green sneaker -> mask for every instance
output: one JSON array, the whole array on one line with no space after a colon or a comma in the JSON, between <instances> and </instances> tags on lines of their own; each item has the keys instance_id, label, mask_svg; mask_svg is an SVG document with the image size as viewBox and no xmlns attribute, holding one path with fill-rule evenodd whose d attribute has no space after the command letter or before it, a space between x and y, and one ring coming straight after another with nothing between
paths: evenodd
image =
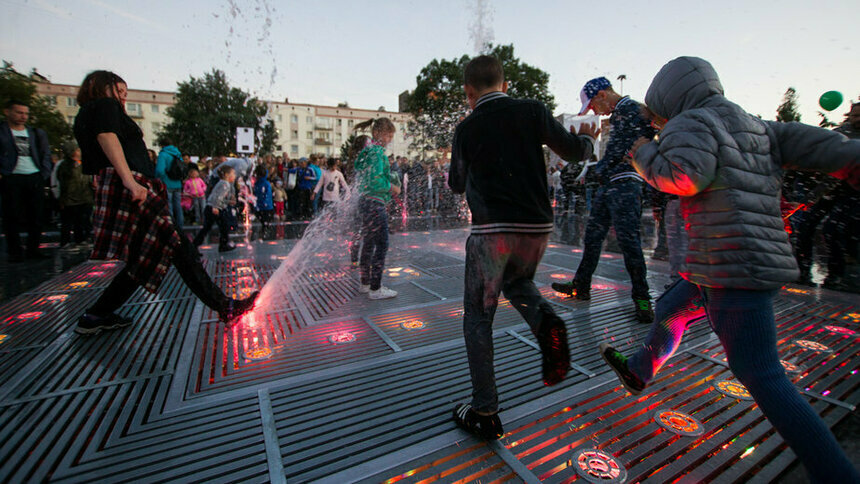
<instances>
[{"instance_id":1,"label":"green sneaker","mask_svg":"<svg viewBox=\"0 0 860 484\"><path fill-rule=\"evenodd\" d=\"M624 388L633 395L639 395L644 389L646 384L629 370L627 363L628 358L616 350L606 343L599 344L600 353L604 360L612 369L615 372Z\"/></svg>"},{"instance_id":2,"label":"green sneaker","mask_svg":"<svg viewBox=\"0 0 860 484\"><path fill-rule=\"evenodd\" d=\"M650 299L634 299L635 309L635 316L637 321L644 324L651 324L654 320L654 313L652 305Z\"/></svg>"}]
</instances>

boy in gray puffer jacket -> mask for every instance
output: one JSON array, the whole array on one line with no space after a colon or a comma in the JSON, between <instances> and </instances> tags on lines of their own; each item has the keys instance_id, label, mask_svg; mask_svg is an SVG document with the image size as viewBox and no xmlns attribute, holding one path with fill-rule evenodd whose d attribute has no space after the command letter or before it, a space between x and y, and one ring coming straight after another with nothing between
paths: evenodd
<instances>
[{"instance_id":1,"label":"boy in gray puffer jacket","mask_svg":"<svg viewBox=\"0 0 860 484\"><path fill-rule=\"evenodd\" d=\"M765 415L807 468L813 482L860 482L860 475L847 459L832 434L786 376L779 360L772 300L779 288L799 275L781 216L779 199L783 169L822 171L847 181L856 188L860 179L860 143L834 132L797 123L767 122L750 115L724 97L721 84L713 67L701 58L681 57L666 64L655 77L644 99L652 111L668 120L658 142L642 138L635 143L631 152L635 169L650 184L662 192L679 195L689 239L684 278L671 286L657 301L656 320L643 346L630 359L604 343L600 352L630 392L638 395L677 348L688 323L705 313L724 348L731 372L745 385Z\"/></svg>"}]
</instances>

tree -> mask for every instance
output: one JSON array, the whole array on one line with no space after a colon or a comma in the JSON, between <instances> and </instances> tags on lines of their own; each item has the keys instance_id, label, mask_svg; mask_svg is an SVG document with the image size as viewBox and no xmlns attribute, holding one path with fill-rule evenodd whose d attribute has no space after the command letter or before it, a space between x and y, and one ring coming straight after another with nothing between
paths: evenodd
<instances>
[{"instance_id":1,"label":"tree","mask_svg":"<svg viewBox=\"0 0 860 484\"><path fill-rule=\"evenodd\" d=\"M411 147L422 152L451 146L454 128L468 114L468 107L463 90L464 79L463 72L466 65L471 59L467 54L459 58L438 60L434 59L422 69L416 79L416 87L409 97L406 107L414 119L408 123L407 134L412 140ZM549 74L540 69L522 62L515 55L513 45L490 45L487 50L489 55L497 57L502 63L508 85L508 94L513 97L535 99L545 103L551 111L556 105L553 97L548 90Z\"/></svg>"},{"instance_id":2,"label":"tree","mask_svg":"<svg viewBox=\"0 0 860 484\"><path fill-rule=\"evenodd\" d=\"M167 109L167 114L171 119L158 136L159 143L163 144L168 138L184 152L207 156L227 155L235 151L236 144L236 127L253 127L258 134L255 143L255 148L260 154L271 153L277 141L277 133L271 120L264 120L267 110L267 105L251 95L235 87L230 87L225 75L221 70L213 69L212 73L207 73L201 78L190 77L189 81L178 83L175 105Z\"/></svg>"},{"instance_id":3,"label":"tree","mask_svg":"<svg viewBox=\"0 0 860 484\"><path fill-rule=\"evenodd\" d=\"M28 103L30 115L28 125L42 129L46 132L50 145L54 151L59 151L65 142L73 140L73 135L71 127L66 121L63 115L52 106L48 99L36 93L36 83L27 77L15 71L9 64L0 69L0 106L5 107L7 102L12 99Z\"/></svg>"},{"instance_id":4,"label":"tree","mask_svg":"<svg viewBox=\"0 0 860 484\"><path fill-rule=\"evenodd\" d=\"M818 115L822 118L819 123L819 127L826 128L830 128L838 126L838 124L830 120L829 119L824 112L820 111L818 111Z\"/></svg>"},{"instance_id":5,"label":"tree","mask_svg":"<svg viewBox=\"0 0 860 484\"><path fill-rule=\"evenodd\" d=\"M783 122L787 122L800 121L801 117L797 109L798 104L797 101L797 94L795 88L789 87L785 93L781 104L777 109L776 121Z\"/></svg>"}]
</instances>

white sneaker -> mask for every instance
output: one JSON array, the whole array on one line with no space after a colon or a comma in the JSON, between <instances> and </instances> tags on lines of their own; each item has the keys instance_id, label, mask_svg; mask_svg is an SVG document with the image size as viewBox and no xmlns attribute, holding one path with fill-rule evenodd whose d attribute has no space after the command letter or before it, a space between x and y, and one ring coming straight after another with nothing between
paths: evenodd
<instances>
[{"instance_id":1,"label":"white sneaker","mask_svg":"<svg viewBox=\"0 0 860 484\"><path fill-rule=\"evenodd\" d=\"M374 291L370 291L369 295L369 299L375 300L393 298L397 296L397 291L392 290L382 285L378 290Z\"/></svg>"},{"instance_id":2,"label":"white sneaker","mask_svg":"<svg viewBox=\"0 0 860 484\"><path fill-rule=\"evenodd\" d=\"M370 285L367 285L361 284L359 288L359 293L361 293L366 294L371 292L370 289Z\"/></svg>"}]
</instances>

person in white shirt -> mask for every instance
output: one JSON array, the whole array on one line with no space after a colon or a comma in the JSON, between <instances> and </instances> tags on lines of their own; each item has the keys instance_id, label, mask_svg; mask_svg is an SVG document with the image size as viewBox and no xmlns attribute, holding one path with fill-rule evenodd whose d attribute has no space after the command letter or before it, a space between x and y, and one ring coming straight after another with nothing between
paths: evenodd
<instances>
[{"instance_id":1,"label":"person in white shirt","mask_svg":"<svg viewBox=\"0 0 860 484\"><path fill-rule=\"evenodd\" d=\"M323 173L314 189L310 199L314 200L322 189L322 198L320 202L320 210L324 209L328 204L341 201L341 190L345 191L349 189L344 177L338 167L338 158L329 158L326 165L327 169L323 171Z\"/></svg>"}]
</instances>

